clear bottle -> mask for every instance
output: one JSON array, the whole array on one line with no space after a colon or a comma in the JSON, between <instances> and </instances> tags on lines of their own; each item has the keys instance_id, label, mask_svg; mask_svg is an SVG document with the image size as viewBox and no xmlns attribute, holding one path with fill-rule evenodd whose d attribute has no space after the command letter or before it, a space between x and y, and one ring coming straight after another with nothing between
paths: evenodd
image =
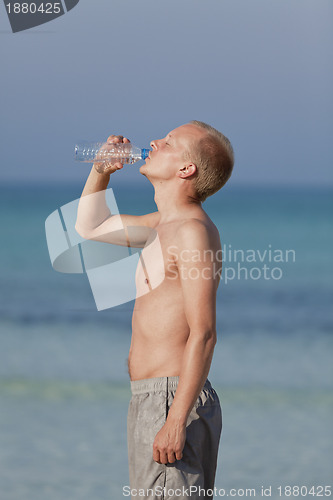
<instances>
[{"instance_id":1,"label":"clear bottle","mask_svg":"<svg viewBox=\"0 0 333 500\"><path fill-rule=\"evenodd\" d=\"M82 162L93 163L115 163L119 162L123 164L132 164L140 160L144 160L148 157L150 150L147 148L139 148L130 143L107 143L81 142L75 146L75 159Z\"/></svg>"}]
</instances>

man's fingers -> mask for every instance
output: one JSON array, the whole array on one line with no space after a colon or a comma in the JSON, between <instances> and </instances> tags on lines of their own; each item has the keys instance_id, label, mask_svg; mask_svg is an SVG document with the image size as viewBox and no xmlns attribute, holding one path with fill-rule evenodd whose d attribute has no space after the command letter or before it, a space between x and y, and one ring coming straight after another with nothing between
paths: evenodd
<instances>
[{"instance_id":1,"label":"man's fingers","mask_svg":"<svg viewBox=\"0 0 333 500\"><path fill-rule=\"evenodd\" d=\"M173 452L169 452L167 456L168 460L168 463L172 464L173 463L176 461L176 458L174 453Z\"/></svg>"},{"instance_id":2,"label":"man's fingers","mask_svg":"<svg viewBox=\"0 0 333 500\"><path fill-rule=\"evenodd\" d=\"M111 172L115 172L113 171L118 170L122 168L123 168L123 164L122 164L118 162L114 164L108 163L104 164L104 172L106 173Z\"/></svg>"},{"instance_id":3,"label":"man's fingers","mask_svg":"<svg viewBox=\"0 0 333 500\"><path fill-rule=\"evenodd\" d=\"M107 142L108 143L117 143L122 142L123 138L124 139L122 135L112 135L108 137Z\"/></svg>"},{"instance_id":4,"label":"man's fingers","mask_svg":"<svg viewBox=\"0 0 333 500\"><path fill-rule=\"evenodd\" d=\"M181 452L176 452L175 457L176 455L176 460L181 460L183 456L183 453Z\"/></svg>"},{"instance_id":5,"label":"man's fingers","mask_svg":"<svg viewBox=\"0 0 333 500\"><path fill-rule=\"evenodd\" d=\"M169 463L168 462L168 457L166 453L161 451L160 452L160 463L165 464Z\"/></svg>"},{"instance_id":6,"label":"man's fingers","mask_svg":"<svg viewBox=\"0 0 333 500\"><path fill-rule=\"evenodd\" d=\"M123 164L118 162L112 165L112 166L117 169L119 169L123 168Z\"/></svg>"},{"instance_id":7,"label":"man's fingers","mask_svg":"<svg viewBox=\"0 0 333 500\"><path fill-rule=\"evenodd\" d=\"M160 458L160 454L159 451L154 449L153 454L153 460L158 463L161 464Z\"/></svg>"},{"instance_id":8,"label":"man's fingers","mask_svg":"<svg viewBox=\"0 0 333 500\"><path fill-rule=\"evenodd\" d=\"M154 461L160 464L167 464L168 462L168 456L166 452L167 451L162 448L161 448L156 444L157 445L153 445L153 457Z\"/></svg>"},{"instance_id":9,"label":"man's fingers","mask_svg":"<svg viewBox=\"0 0 333 500\"><path fill-rule=\"evenodd\" d=\"M163 450L159 450L157 449L153 451L153 457L154 461L160 464L166 464L170 463L170 464L174 463L177 459L177 458L174 452L167 452ZM180 458L182 457L182 453L180 453Z\"/></svg>"},{"instance_id":10,"label":"man's fingers","mask_svg":"<svg viewBox=\"0 0 333 500\"><path fill-rule=\"evenodd\" d=\"M98 157L95 163L95 164L95 166L96 170L101 173L111 173L117 170L119 170L123 168L123 164L119 162L113 163L106 161L108 162L100 162L98 165ZM108 151L107 145L117 144L122 142L126 143L130 143L130 141L126 138L125 138L121 135L110 135L104 145L104 150Z\"/></svg>"}]
</instances>

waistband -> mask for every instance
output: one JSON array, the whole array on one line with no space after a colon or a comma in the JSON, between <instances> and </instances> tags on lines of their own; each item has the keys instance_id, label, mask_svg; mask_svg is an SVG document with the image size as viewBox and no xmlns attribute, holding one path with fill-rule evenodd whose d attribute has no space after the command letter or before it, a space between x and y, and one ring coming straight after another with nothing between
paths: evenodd
<instances>
[{"instance_id":1,"label":"waistband","mask_svg":"<svg viewBox=\"0 0 333 500\"><path fill-rule=\"evenodd\" d=\"M164 391L165 392L172 391L176 391L179 379L179 376L174 376L172 377L163 377L153 378L131 381L131 391L133 395L145 393L151 393ZM204 385L204 389L212 389L211 385L208 379L207 379Z\"/></svg>"}]
</instances>

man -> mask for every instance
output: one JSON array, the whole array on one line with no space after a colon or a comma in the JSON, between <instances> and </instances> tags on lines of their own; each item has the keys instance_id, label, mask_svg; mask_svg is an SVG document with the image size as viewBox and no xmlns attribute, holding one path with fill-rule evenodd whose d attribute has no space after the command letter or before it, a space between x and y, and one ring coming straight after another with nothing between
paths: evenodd
<instances>
[{"instance_id":1,"label":"man","mask_svg":"<svg viewBox=\"0 0 333 500\"><path fill-rule=\"evenodd\" d=\"M130 483L133 496L166 499L173 497L212 498L219 440L222 425L220 404L217 395L207 379L216 340L216 296L221 270L221 261L217 257L221 247L218 231L203 209L201 203L225 184L231 175L234 160L232 147L228 139L215 129L201 122L194 121L173 130L165 138L151 142L151 151L140 171L153 184L158 211L141 216L110 214L104 198L110 175L123 167L122 163L110 164L104 172L97 161L89 176L80 200L76 229L85 238L112 243L144 247L136 275L137 296L133 313L131 343L128 362L132 393L128 417L128 440ZM111 135L107 143L130 142L125 137Z\"/></svg>"}]
</instances>

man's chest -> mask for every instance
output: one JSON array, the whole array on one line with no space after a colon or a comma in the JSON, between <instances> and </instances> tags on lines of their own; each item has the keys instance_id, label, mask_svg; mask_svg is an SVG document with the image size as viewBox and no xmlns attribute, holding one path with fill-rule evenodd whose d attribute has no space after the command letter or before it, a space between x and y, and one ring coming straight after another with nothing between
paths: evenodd
<instances>
[{"instance_id":1,"label":"man's chest","mask_svg":"<svg viewBox=\"0 0 333 500\"><path fill-rule=\"evenodd\" d=\"M136 278L137 296L144 294L157 288L167 278L172 278L176 279L177 271L177 267L175 263L176 253L176 247L171 236L162 231L156 231L150 237L141 253L136 272Z\"/></svg>"}]
</instances>

